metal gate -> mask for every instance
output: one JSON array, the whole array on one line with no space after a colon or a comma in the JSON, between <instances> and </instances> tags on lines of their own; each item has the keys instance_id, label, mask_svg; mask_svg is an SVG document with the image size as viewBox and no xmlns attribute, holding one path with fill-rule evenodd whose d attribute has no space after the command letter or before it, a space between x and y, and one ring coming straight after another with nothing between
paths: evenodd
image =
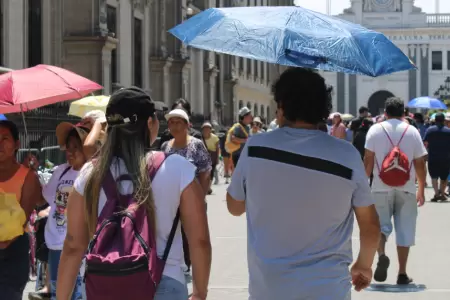
<instances>
[{"instance_id":1,"label":"metal gate","mask_svg":"<svg viewBox=\"0 0 450 300\"><path fill-rule=\"evenodd\" d=\"M8 114L7 118L15 123L18 127L21 146L22 149L37 149L38 158L41 163L47 159L57 165L65 162L65 154L57 148L57 141L55 133L56 127L61 122L65 122L77 123L80 119L67 114L69 109L70 101L56 104L43 107L24 113L28 133L28 137L26 137L24 125L21 114ZM17 156L20 162L26 154L26 151L20 151Z\"/></svg>"}]
</instances>

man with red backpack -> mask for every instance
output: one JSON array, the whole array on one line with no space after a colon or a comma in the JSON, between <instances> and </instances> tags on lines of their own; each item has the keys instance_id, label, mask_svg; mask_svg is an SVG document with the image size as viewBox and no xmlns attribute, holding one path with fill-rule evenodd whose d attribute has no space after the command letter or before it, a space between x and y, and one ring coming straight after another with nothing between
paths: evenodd
<instances>
[{"instance_id":1,"label":"man with red backpack","mask_svg":"<svg viewBox=\"0 0 450 300\"><path fill-rule=\"evenodd\" d=\"M403 121L404 113L404 103L401 99L393 97L386 100L385 107L386 121L373 125L367 134L365 148L365 156L364 160L367 177L373 172L374 176L372 190L376 202L376 206L380 221L382 237L378 251L379 258L376 270L374 274L374 279L379 282L384 282L387 277L387 272L390 262L385 253L385 244L393 229L392 218L394 219L399 266L397 284L408 284L413 281L407 274L406 270L409 248L415 244L415 237L417 213L417 206L424 205L424 193L426 173L425 164L425 159L427 152L423 144L420 134L416 128ZM415 180L417 176L418 188L416 192Z\"/></svg>"}]
</instances>

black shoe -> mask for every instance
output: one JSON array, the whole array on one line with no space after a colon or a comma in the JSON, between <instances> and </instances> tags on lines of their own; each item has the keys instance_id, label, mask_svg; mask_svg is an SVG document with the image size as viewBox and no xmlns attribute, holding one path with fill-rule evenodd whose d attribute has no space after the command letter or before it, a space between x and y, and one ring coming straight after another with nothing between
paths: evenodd
<instances>
[{"instance_id":1,"label":"black shoe","mask_svg":"<svg viewBox=\"0 0 450 300\"><path fill-rule=\"evenodd\" d=\"M435 195L430 201L431 202L438 202L440 196L439 195Z\"/></svg>"},{"instance_id":2,"label":"black shoe","mask_svg":"<svg viewBox=\"0 0 450 300\"><path fill-rule=\"evenodd\" d=\"M51 293L35 292L30 292L28 296L28 299L31 300L50 300L51 298Z\"/></svg>"},{"instance_id":3,"label":"black shoe","mask_svg":"<svg viewBox=\"0 0 450 300\"><path fill-rule=\"evenodd\" d=\"M409 275L406 274L399 274L397 280L397 285L407 285L413 282L413 279L407 276Z\"/></svg>"},{"instance_id":4,"label":"black shoe","mask_svg":"<svg viewBox=\"0 0 450 300\"><path fill-rule=\"evenodd\" d=\"M374 274L374 280L378 282L382 282L386 281L388 272L387 274L387 272L390 264L390 260L389 259L386 255L382 254L384 255L380 255L378 260L377 267Z\"/></svg>"}]
</instances>

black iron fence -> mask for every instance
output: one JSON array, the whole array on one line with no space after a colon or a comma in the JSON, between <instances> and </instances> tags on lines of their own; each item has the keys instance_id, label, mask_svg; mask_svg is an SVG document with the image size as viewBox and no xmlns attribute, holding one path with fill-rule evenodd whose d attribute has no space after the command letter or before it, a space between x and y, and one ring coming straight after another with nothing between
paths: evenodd
<instances>
[{"instance_id":1,"label":"black iron fence","mask_svg":"<svg viewBox=\"0 0 450 300\"><path fill-rule=\"evenodd\" d=\"M22 151L19 151L18 156L20 162L25 156L28 149L34 149L35 154L37 154L40 161L42 162L48 159L56 165L66 162L64 153L59 150L55 133L56 126L63 121L74 123L80 120L79 118L70 116L67 114L69 109L69 102L46 106L24 113L28 136L26 135L25 126L21 114L8 114L7 118L15 123L18 127Z\"/></svg>"}]
</instances>

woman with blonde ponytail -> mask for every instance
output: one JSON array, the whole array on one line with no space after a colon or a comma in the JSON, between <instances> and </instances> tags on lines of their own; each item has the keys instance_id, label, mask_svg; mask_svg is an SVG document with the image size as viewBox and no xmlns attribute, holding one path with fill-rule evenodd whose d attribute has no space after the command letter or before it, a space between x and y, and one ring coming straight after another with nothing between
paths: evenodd
<instances>
[{"instance_id":1,"label":"woman with blonde ponytail","mask_svg":"<svg viewBox=\"0 0 450 300\"><path fill-rule=\"evenodd\" d=\"M68 299L74 285L76 274L88 245L97 227L97 222L102 210L109 201L102 187L106 175L110 172L117 183L117 191L124 196L132 194L138 205L146 207L149 223L154 225L157 255L161 258L165 249L172 225L179 208L181 222L189 241L193 272L194 291L191 297L192 300L206 299L211 261L211 247L203 191L195 176L196 168L187 160L176 154L167 156L151 181L149 173L150 163L157 153L149 151L158 134L159 122L156 116L155 104L147 93L138 88L133 87L119 90L112 95L106 110L107 128L106 138L97 158L85 165L76 181L68 202L67 213L68 227L58 274L57 299ZM175 300L188 298L186 283L182 268L183 262L183 253L180 226L178 226L165 266L162 279L156 293L155 300ZM121 180L124 175L128 175L127 180Z\"/></svg>"}]
</instances>

